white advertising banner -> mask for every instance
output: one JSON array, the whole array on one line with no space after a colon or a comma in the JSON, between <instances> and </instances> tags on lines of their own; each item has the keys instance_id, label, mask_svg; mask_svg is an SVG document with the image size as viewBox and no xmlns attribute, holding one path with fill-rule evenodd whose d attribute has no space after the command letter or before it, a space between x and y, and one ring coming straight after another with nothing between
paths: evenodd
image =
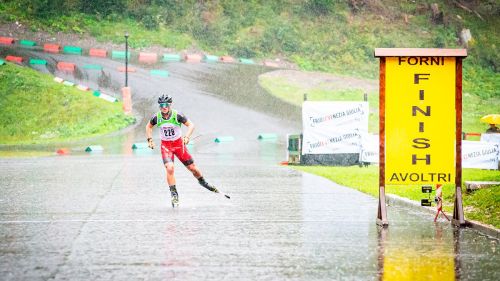
<instances>
[{"instance_id":1,"label":"white advertising banner","mask_svg":"<svg viewBox=\"0 0 500 281\"><path fill-rule=\"evenodd\" d=\"M360 162L371 163L378 163L379 161L379 135L373 135L369 134L362 138L361 150L360 157Z\"/></svg>"},{"instance_id":2,"label":"white advertising banner","mask_svg":"<svg viewBox=\"0 0 500 281\"><path fill-rule=\"evenodd\" d=\"M493 169L495 170L498 169L499 153L499 146L500 144L496 143L479 141L467 141L463 140L462 143L462 167L465 168Z\"/></svg>"},{"instance_id":3,"label":"white advertising banner","mask_svg":"<svg viewBox=\"0 0 500 281\"><path fill-rule=\"evenodd\" d=\"M484 133L482 134L481 135L481 141L490 142L499 143L500 145L500 133Z\"/></svg>"},{"instance_id":4,"label":"white advertising banner","mask_svg":"<svg viewBox=\"0 0 500 281\"><path fill-rule=\"evenodd\" d=\"M302 106L303 138L302 154L328 154L351 153L360 153L361 147L361 138L368 133L368 120L369 110L367 102L323 102L305 101Z\"/></svg>"},{"instance_id":5,"label":"white advertising banner","mask_svg":"<svg viewBox=\"0 0 500 281\"><path fill-rule=\"evenodd\" d=\"M500 143L487 142L483 141L470 141L462 140L462 167L465 168L490 169L498 169L498 162L500 159ZM371 163L378 163L379 157L379 139L378 135L369 135L366 137L362 138L362 149L360 155L360 162Z\"/></svg>"}]
</instances>

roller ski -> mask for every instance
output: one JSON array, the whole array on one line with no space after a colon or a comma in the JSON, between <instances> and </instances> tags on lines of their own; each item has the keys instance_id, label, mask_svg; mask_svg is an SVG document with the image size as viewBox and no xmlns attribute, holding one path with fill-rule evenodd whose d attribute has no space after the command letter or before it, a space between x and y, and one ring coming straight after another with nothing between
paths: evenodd
<instances>
[{"instance_id":1,"label":"roller ski","mask_svg":"<svg viewBox=\"0 0 500 281\"><path fill-rule=\"evenodd\" d=\"M222 193L214 186L205 181L203 177L199 178L201 179L198 179L200 185L207 189L208 190L215 193L223 195L225 198L230 199L230 196L226 194Z\"/></svg>"},{"instance_id":2,"label":"roller ski","mask_svg":"<svg viewBox=\"0 0 500 281\"><path fill-rule=\"evenodd\" d=\"M179 204L178 195L175 185L174 186L170 186L171 198L172 209L173 208L178 207Z\"/></svg>"}]
</instances>

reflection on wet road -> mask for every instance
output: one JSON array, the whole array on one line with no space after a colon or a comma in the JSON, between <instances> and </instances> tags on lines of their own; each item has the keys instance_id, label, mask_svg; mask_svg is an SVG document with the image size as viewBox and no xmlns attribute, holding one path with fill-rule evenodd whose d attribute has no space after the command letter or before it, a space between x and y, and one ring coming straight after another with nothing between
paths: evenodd
<instances>
[{"instance_id":1,"label":"reflection on wet road","mask_svg":"<svg viewBox=\"0 0 500 281\"><path fill-rule=\"evenodd\" d=\"M196 73L225 70L224 66L175 64L168 66L172 76L165 80L143 76L140 70L128 80L133 87L136 114L142 119L138 126L126 132L91 140L105 148L103 153L85 153L81 149L90 143L84 141L72 143L73 155L32 158L0 158L0 275L3 280L334 280L499 280L500 276L498 242L468 229L455 229L447 222L433 223L429 214L392 206L388 214L391 224L388 229L379 229L375 223L377 203L375 198L341 186L324 179L277 165L285 156L284 134L300 132L300 124L227 102L208 93L195 83ZM179 209L172 209L165 181L165 173L158 151L130 149L133 142L144 142L144 123L156 111L155 100L159 91L165 91L174 96L175 107L190 117L197 126L195 135L199 134L191 151L206 178L231 196L231 201L207 191L177 161L176 172L180 201ZM258 142L257 135L264 132L279 134L278 142ZM234 136L234 142L216 144L212 139L224 135ZM122 74L108 71L111 78L119 82ZM104 60L104 65L114 66L116 62Z\"/></svg>"}]
</instances>

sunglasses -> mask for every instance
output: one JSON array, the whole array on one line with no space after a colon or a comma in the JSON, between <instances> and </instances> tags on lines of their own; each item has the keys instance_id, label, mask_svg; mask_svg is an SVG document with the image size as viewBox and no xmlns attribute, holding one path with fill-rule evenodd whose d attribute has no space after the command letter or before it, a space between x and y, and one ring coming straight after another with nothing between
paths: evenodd
<instances>
[{"instance_id":1,"label":"sunglasses","mask_svg":"<svg viewBox=\"0 0 500 281\"><path fill-rule=\"evenodd\" d=\"M168 103L160 103L159 106L161 108L166 108L170 107L170 104Z\"/></svg>"}]
</instances>

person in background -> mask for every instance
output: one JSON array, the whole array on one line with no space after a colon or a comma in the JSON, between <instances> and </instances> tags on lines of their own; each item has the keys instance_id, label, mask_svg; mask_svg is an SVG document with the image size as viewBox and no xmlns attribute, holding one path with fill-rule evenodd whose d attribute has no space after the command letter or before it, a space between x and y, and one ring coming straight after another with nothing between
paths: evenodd
<instances>
[{"instance_id":1,"label":"person in background","mask_svg":"<svg viewBox=\"0 0 500 281\"><path fill-rule=\"evenodd\" d=\"M494 124L489 124L490 127L486 130L486 133L500 133L500 128L499 128Z\"/></svg>"}]
</instances>

